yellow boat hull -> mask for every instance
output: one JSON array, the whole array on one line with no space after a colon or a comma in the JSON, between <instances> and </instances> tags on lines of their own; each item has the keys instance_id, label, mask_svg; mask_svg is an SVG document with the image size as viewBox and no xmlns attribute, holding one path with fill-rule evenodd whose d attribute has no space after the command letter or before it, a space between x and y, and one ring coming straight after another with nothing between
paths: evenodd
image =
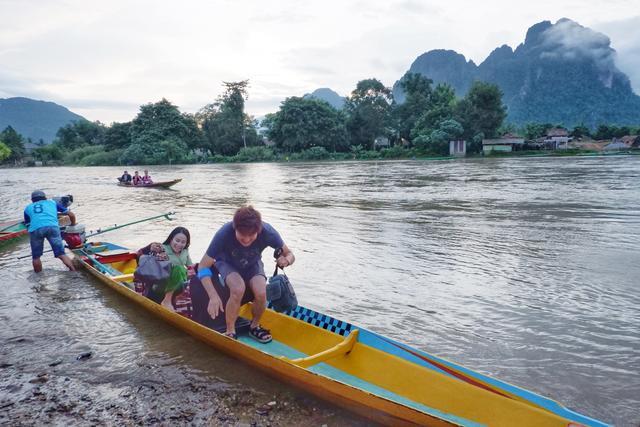
<instances>
[{"instance_id":1,"label":"yellow boat hull","mask_svg":"<svg viewBox=\"0 0 640 427\"><path fill-rule=\"evenodd\" d=\"M245 336L235 341L180 314L168 310L134 291L131 276L136 267L136 259L109 263L111 273L100 271L105 265L92 264L92 258L81 251L74 251L79 262L86 270L106 285L173 325L217 349L259 368L268 374L379 423L390 425L534 426L539 427L552 426L607 425L570 411L553 401L476 373L447 361L433 357L362 329L352 329L343 335L313 324L319 322L296 318L267 309L260 323L272 331L273 343L260 344ZM241 307L241 316L251 318L250 303ZM532 401L531 396L540 397L540 402ZM391 347L396 354L388 352ZM378 342L381 337L383 345Z\"/></svg>"}]
</instances>

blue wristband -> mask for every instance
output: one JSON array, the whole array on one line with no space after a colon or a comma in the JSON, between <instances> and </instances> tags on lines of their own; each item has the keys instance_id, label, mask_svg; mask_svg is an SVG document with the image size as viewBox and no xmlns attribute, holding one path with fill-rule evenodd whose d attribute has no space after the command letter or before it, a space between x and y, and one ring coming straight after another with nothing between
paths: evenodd
<instances>
[{"instance_id":1,"label":"blue wristband","mask_svg":"<svg viewBox=\"0 0 640 427\"><path fill-rule=\"evenodd\" d=\"M204 277L212 277L213 275L213 273L211 269L209 268L199 268L198 271L197 275L199 279L202 279Z\"/></svg>"}]
</instances>

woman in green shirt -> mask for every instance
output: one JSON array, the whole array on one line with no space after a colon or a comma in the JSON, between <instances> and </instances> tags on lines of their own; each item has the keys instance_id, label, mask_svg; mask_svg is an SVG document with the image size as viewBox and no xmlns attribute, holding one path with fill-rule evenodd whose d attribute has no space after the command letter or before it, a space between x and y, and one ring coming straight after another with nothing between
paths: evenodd
<instances>
[{"instance_id":1,"label":"woman in green shirt","mask_svg":"<svg viewBox=\"0 0 640 427\"><path fill-rule=\"evenodd\" d=\"M188 249L190 244L190 235L188 230L183 227L176 227L169 235L163 243L163 247L172 265L171 275L165 289L165 296L161 303L165 307L174 312L173 301L174 292L181 290L183 285L188 279L188 272L187 267L193 265Z\"/></svg>"},{"instance_id":2,"label":"woman in green shirt","mask_svg":"<svg viewBox=\"0 0 640 427\"><path fill-rule=\"evenodd\" d=\"M161 245L157 243L153 243L137 252L140 254L145 254L154 253L156 256L168 259L172 263L171 275L166 284L163 288L153 285L147 294L149 298L159 303L169 310L174 311L173 302L173 298L175 293L182 290L182 286L188 280L188 272L187 267L193 265L188 249L190 244L190 233L185 227L176 227Z\"/></svg>"}]
</instances>

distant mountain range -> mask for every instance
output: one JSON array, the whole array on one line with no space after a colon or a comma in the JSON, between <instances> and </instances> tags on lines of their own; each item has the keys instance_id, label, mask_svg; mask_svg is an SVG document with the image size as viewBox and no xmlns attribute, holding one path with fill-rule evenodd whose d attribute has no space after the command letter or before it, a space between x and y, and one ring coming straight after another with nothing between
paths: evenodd
<instances>
[{"instance_id":1,"label":"distant mountain range","mask_svg":"<svg viewBox=\"0 0 640 427\"><path fill-rule=\"evenodd\" d=\"M0 132L10 125L25 138L31 138L33 143L37 143L41 139L47 144L54 141L58 129L74 121L84 120L83 117L72 112L62 106L52 102L41 101L20 97L0 99Z\"/></svg>"},{"instance_id":2,"label":"distant mountain range","mask_svg":"<svg viewBox=\"0 0 640 427\"><path fill-rule=\"evenodd\" d=\"M327 102L335 108L339 110L343 108L346 100L346 98L341 96L334 91L328 88L319 88L314 91L310 94L305 94L302 98L313 98L323 100Z\"/></svg>"},{"instance_id":3,"label":"distant mountain range","mask_svg":"<svg viewBox=\"0 0 640 427\"><path fill-rule=\"evenodd\" d=\"M514 50L506 45L497 48L478 66L472 61L467 61L463 55L450 50L432 50L418 57L410 67L409 72L422 74L437 83L449 83L455 90L458 97L464 96L475 79L496 84L503 91L503 101L508 107L508 121L517 124L529 122L547 122L571 127L583 123L591 128L601 124L636 125L640 124L640 97L633 92L628 77L616 67L614 61L615 53L607 36L584 27L568 19L562 19L554 24L548 21L543 21L529 28L524 42ZM399 81L394 86L394 98L401 103L405 99Z\"/></svg>"},{"instance_id":4,"label":"distant mountain range","mask_svg":"<svg viewBox=\"0 0 640 427\"><path fill-rule=\"evenodd\" d=\"M530 27L523 42L514 50L506 45L496 48L479 66L453 50L433 50L420 55L410 66L409 72L422 74L437 83L448 83L454 88L458 97L464 97L474 80L486 81L498 85L503 93L503 101L508 108L508 122L521 125L530 122L560 124L568 127L583 124L593 128L600 124L640 125L640 97L633 92L628 77L615 66L615 54L606 35L596 32L568 19L562 19L554 24L546 20ZM59 128L82 117L55 103L22 98L0 99L0 131L9 125L25 137L36 143L41 139L48 143L53 141ZM303 97L324 100L337 109L344 108L345 98L329 88L319 88ZM399 102L405 100L399 79L393 86L394 98Z\"/></svg>"}]
</instances>

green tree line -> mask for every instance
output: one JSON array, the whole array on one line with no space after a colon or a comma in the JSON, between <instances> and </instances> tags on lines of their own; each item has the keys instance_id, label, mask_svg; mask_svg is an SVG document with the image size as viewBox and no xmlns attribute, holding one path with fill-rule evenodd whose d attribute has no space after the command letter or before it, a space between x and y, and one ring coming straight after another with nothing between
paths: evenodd
<instances>
[{"instance_id":1,"label":"green tree line","mask_svg":"<svg viewBox=\"0 0 640 427\"><path fill-rule=\"evenodd\" d=\"M449 140L465 139L468 143L468 153L479 153L482 149L482 139L497 137L507 132L517 133L531 140L544 135L549 128L559 126L548 123L531 123L519 128L504 122L507 112L502 100L502 91L495 85L476 80L464 98L457 98L452 87L446 84L433 85L431 80L419 74L408 73L400 80L407 100L402 103L395 102L391 90L374 78L361 80L347 98L344 109L338 110L322 100L303 97L290 97L283 101L278 111L268 115L260 124L245 112L245 103L248 98L249 81L223 82L223 93L213 102L194 114L184 113L166 99L141 106L137 116L129 122L106 125L99 122L77 121L60 128L53 143L33 149L33 157L46 164L52 162L83 165L124 165L189 163L211 161L252 161L286 159L304 159L392 158L422 156L447 156ZM25 157L24 138L9 126L0 135L0 162L16 163ZM580 125L571 130L571 136L607 139L639 132L637 128L600 125L596 130Z\"/></svg>"}]
</instances>

